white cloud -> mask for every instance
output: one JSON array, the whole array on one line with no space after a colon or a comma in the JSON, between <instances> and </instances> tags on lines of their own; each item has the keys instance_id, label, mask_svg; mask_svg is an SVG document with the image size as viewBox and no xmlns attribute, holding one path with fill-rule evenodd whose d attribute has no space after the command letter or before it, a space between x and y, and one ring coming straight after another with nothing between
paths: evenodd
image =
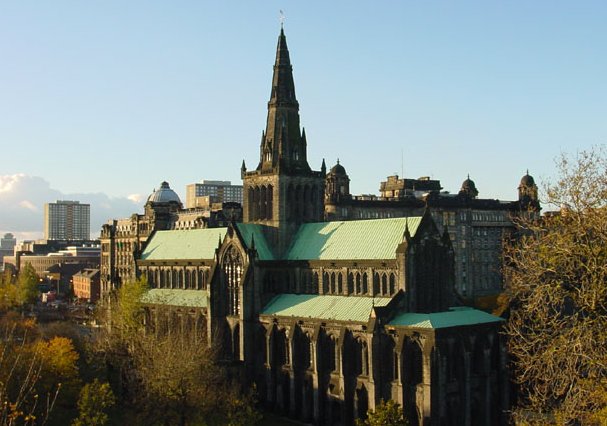
<instances>
[{"instance_id":1,"label":"white cloud","mask_svg":"<svg viewBox=\"0 0 607 426\"><path fill-rule=\"evenodd\" d=\"M25 176L24 174L18 174L14 175L8 175L0 176L0 193L4 193L12 191L15 184L19 179Z\"/></svg>"},{"instance_id":2,"label":"white cloud","mask_svg":"<svg viewBox=\"0 0 607 426\"><path fill-rule=\"evenodd\" d=\"M26 209L36 212L39 210L33 203L27 200L22 200L24 201L19 202L19 206L20 206Z\"/></svg>"},{"instance_id":3,"label":"white cloud","mask_svg":"<svg viewBox=\"0 0 607 426\"><path fill-rule=\"evenodd\" d=\"M11 175L0 175L0 234L11 232L15 234L18 239L33 239L42 237L43 225L43 207L45 203L61 200L75 200L91 205L91 237L97 237L102 224L113 218L129 217L132 213L142 211L141 199L131 196L127 198L117 197L111 197L103 193L86 193L66 194L51 187L49 182L40 177L30 176L22 173Z\"/></svg>"},{"instance_id":4,"label":"white cloud","mask_svg":"<svg viewBox=\"0 0 607 426\"><path fill-rule=\"evenodd\" d=\"M134 203L139 204L143 202L144 198L145 197L141 194L131 194L126 197Z\"/></svg>"}]
</instances>

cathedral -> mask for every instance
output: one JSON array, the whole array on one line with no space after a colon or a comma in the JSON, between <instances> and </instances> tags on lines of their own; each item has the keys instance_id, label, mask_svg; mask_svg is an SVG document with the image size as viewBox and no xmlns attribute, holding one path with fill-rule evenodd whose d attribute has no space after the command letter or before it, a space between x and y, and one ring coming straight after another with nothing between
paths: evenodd
<instances>
[{"instance_id":1,"label":"cathedral","mask_svg":"<svg viewBox=\"0 0 607 426\"><path fill-rule=\"evenodd\" d=\"M162 221L179 210L180 200L167 184L150 196L145 206L151 219L121 230L107 224L102 231L102 268L108 292L117 282L114 264L127 265L130 257L135 264L123 273L146 276L151 288L144 297L148 325L160 333L165 326L198 329L220 352L222 358L237 371L245 384L255 386L259 401L269 410L310 424L351 426L384 399L398 401L411 425L506 425L509 383L504 339L500 332L502 319L462 305L455 292L454 249L447 229L440 230L428 208L414 216L373 219L325 220L327 172L324 162L318 171L308 165L306 132L300 128L299 109L285 34L281 28L276 52L266 126L261 138L258 164L249 170L243 161L241 172L244 187L243 220L218 227L153 227L153 220ZM120 236L135 232L138 237L120 242Z\"/></svg>"}]
</instances>

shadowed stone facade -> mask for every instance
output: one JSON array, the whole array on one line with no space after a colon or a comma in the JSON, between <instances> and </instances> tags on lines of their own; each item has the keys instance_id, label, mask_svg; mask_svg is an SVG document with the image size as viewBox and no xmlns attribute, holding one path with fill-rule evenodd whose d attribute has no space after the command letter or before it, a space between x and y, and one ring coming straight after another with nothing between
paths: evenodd
<instances>
[{"instance_id":1,"label":"shadowed stone facade","mask_svg":"<svg viewBox=\"0 0 607 426\"><path fill-rule=\"evenodd\" d=\"M355 196L349 193L350 179L344 167L339 162L327 173L325 199L325 216L327 220L349 220L417 216L428 208L440 231L448 231L455 254L455 287L458 294L467 299L496 295L503 291L502 261L503 245L512 235L516 228L514 222L520 214L531 214L539 216L540 207L537 188L533 178L528 173L522 178L518 188L519 196L517 201L506 201L478 198L479 193L474 182L468 177L457 194L442 192L440 181L424 177L417 179L401 179L397 176L390 176L380 184L380 196L367 195Z\"/></svg>"}]
</instances>

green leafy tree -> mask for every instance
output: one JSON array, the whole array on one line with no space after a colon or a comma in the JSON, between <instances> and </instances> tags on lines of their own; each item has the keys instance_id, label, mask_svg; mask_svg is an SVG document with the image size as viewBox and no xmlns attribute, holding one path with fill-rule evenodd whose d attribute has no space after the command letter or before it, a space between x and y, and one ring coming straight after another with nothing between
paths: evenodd
<instances>
[{"instance_id":1,"label":"green leafy tree","mask_svg":"<svg viewBox=\"0 0 607 426\"><path fill-rule=\"evenodd\" d=\"M73 421L72 426L104 426L108 424L109 418L107 412L116 402L114 395L108 383L102 383L95 379L94 381L86 385L82 388L78 402L79 416Z\"/></svg>"},{"instance_id":2,"label":"green leafy tree","mask_svg":"<svg viewBox=\"0 0 607 426\"><path fill-rule=\"evenodd\" d=\"M377 405L375 410L369 410L367 413L368 417L364 420L356 419L356 426L407 426L408 422L404 417L403 411L401 406L392 400L384 401L382 400L379 405Z\"/></svg>"},{"instance_id":3,"label":"green leafy tree","mask_svg":"<svg viewBox=\"0 0 607 426\"><path fill-rule=\"evenodd\" d=\"M21 304L28 304L35 303L39 295L38 288L39 278L33 267L30 263L26 263L21 269L18 275L17 285L18 293L18 299Z\"/></svg>"},{"instance_id":4,"label":"green leafy tree","mask_svg":"<svg viewBox=\"0 0 607 426\"><path fill-rule=\"evenodd\" d=\"M18 291L16 283L15 278L12 273L12 271L7 269L0 276L0 311L4 312L18 305Z\"/></svg>"},{"instance_id":5,"label":"green leafy tree","mask_svg":"<svg viewBox=\"0 0 607 426\"><path fill-rule=\"evenodd\" d=\"M595 148L572 157L564 155L558 163L559 179L546 187L544 204L559 209L558 213L543 216L540 221L529 216L520 220L521 236L513 247L508 249L505 272L510 299L510 317L506 329L509 336L509 349L514 362L515 377L520 386L519 406L514 412L517 422L538 424L580 422L584 424L601 424L600 417L604 422L607 405L607 158L605 148Z\"/></svg>"}]
</instances>

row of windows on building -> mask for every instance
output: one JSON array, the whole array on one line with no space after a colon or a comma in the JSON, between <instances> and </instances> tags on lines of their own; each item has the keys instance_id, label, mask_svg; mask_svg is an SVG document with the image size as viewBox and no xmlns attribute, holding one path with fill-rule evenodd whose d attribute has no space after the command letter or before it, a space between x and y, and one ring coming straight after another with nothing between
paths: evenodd
<instances>
[{"instance_id":1,"label":"row of windows on building","mask_svg":"<svg viewBox=\"0 0 607 426\"><path fill-rule=\"evenodd\" d=\"M389 218L400 217L392 211L386 211L364 210L358 210L355 216L359 219L378 219ZM343 217L348 215L342 213ZM347 209L346 212L347 213Z\"/></svg>"},{"instance_id":2,"label":"row of windows on building","mask_svg":"<svg viewBox=\"0 0 607 426\"><path fill-rule=\"evenodd\" d=\"M209 277L209 268L165 267L167 268L142 268L141 272L143 276L146 276L150 287L155 288L180 289L185 289L206 290Z\"/></svg>"},{"instance_id":3,"label":"row of windows on building","mask_svg":"<svg viewBox=\"0 0 607 426\"><path fill-rule=\"evenodd\" d=\"M312 294L320 294L333 295L348 295L388 297L394 295L399 289L396 271L359 271L327 270L323 271L305 270L301 273L298 287L294 277L280 271L270 272L266 274L264 281L265 290L269 292L286 292Z\"/></svg>"}]
</instances>

